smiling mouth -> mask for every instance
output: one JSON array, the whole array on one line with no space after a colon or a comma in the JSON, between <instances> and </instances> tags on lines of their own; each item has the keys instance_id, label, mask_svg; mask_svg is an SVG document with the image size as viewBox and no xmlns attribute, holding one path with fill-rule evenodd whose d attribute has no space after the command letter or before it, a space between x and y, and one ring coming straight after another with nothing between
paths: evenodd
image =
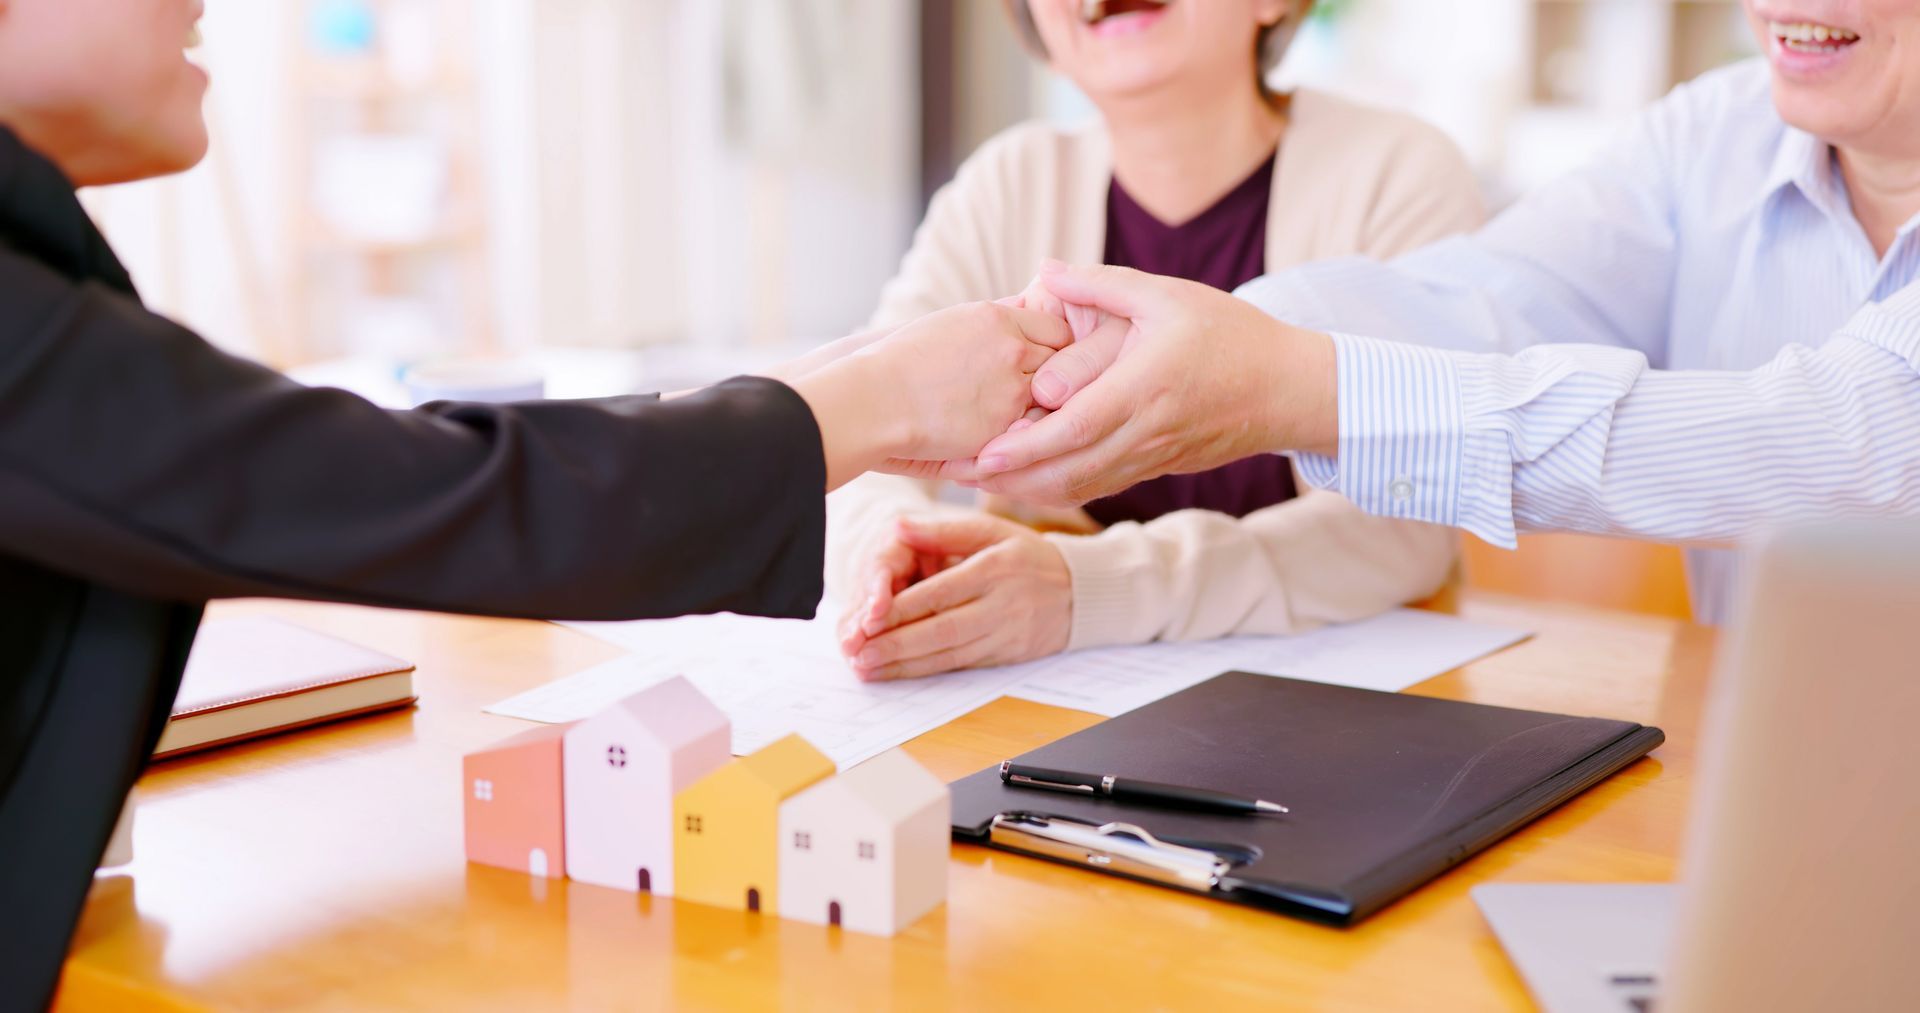
<instances>
[{"instance_id":1,"label":"smiling mouth","mask_svg":"<svg viewBox=\"0 0 1920 1013\"><path fill-rule=\"evenodd\" d=\"M1084 0L1081 6L1081 18L1086 25L1096 25L1109 19L1152 13L1166 7L1171 0Z\"/></svg>"},{"instance_id":2,"label":"smiling mouth","mask_svg":"<svg viewBox=\"0 0 1920 1013\"><path fill-rule=\"evenodd\" d=\"M1838 52L1859 42L1860 38L1857 33L1845 29L1808 22L1790 22L1768 21L1768 28L1771 35L1785 49L1796 53L1821 54Z\"/></svg>"}]
</instances>

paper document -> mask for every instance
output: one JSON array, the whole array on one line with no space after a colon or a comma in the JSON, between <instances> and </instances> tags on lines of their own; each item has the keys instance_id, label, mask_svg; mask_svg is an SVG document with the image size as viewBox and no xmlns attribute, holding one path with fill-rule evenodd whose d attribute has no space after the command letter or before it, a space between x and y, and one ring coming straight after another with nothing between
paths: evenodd
<instances>
[{"instance_id":1,"label":"paper document","mask_svg":"<svg viewBox=\"0 0 1920 1013\"><path fill-rule=\"evenodd\" d=\"M1375 618L1292 637L1255 637L1096 649L1012 666L896 682L863 684L855 678L839 653L831 619L792 621L719 615L644 622L564 624L628 649L633 654L528 691L486 709L491 713L544 722L564 722L589 718L618 700L673 675L684 674L732 718L735 753L747 753L796 731L845 768L1006 695L1113 717L1232 669L1394 692L1525 639L1527 633L1418 610L1396 610ZM821 616L836 616L839 610L823 604Z\"/></svg>"},{"instance_id":2,"label":"paper document","mask_svg":"<svg viewBox=\"0 0 1920 1013\"><path fill-rule=\"evenodd\" d=\"M1206 641L1095 649L1027 663L1021 683L1008 694L1025 699L1112 716L1140 707L1231 669L1383 691L1397 691L1528 638L1528 632L1482 624L1432 612L1401 608L1367 620L1321 629L1293 637L1239 637Z\"/></svg>"},{"instance_id":3,"label":"paper document","mask_svg":"<svg viewBox=\"0 0 1920 1013\"><path fill-rule=\"evenodd\" d=\"M748 753L795 731L844 768L871 757L1004 695L1023 673L1005 668L965 672L937 678L868 684L857 681L838 650L832 620L775 620L722 615L645 622L567 624L636 653L539 687L487 708L489 713L544 722L567 722L592 716L620 699L674 675L685 675L732 719L734 753ZM823 606L822 615L838 614Z\"/></svg>"}]
</instances>

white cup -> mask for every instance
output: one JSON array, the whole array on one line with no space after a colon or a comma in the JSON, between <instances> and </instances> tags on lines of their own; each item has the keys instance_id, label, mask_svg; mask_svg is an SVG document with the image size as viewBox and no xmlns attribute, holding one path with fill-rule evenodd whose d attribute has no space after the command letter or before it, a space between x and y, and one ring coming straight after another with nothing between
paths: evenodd
<instances>
[{"instance_id":1,"label":"white cup","mask_svg":"<svg viewBox=\"0 0 1920 1013\"><path fill-rule=\"evenodd\" d=\"M543 399L545 393L544 375L535 364L513 360L447 359L417 363L403 371L402 381L414 405L441 400L492 403L503 403Z\"/></svg>"}]
</instances>

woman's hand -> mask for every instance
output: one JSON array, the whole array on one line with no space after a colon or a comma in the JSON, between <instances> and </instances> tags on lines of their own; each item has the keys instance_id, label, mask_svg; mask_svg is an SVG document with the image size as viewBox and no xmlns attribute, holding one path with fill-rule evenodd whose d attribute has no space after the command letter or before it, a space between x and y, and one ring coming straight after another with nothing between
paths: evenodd
<instances>
[{"instance_id":1,"label":"woman's hand","mask_svg":"<svg viewBox=\"0 0 1920 1013\"><path fill-rule=\"evenodd\" d=\"M1010 664L1058 653L1067 646L1072 614L1071 578L1062 555L1040 535L1016 523L983 513L954 517L904 517L898 522L896 544L882 548L869 575L869 597L842 620L843 646L857 675L865 682L913 678L954 670ZM884 582L889 592L876 595Z\"/></svg>"}]
</instances>

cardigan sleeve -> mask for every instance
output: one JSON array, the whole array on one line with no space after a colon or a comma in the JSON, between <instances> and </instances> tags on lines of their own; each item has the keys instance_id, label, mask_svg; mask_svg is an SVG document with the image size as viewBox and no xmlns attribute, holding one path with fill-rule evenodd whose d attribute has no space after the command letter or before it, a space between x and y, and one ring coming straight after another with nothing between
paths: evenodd
<instances>
[{"instance_id":1,"label":"cardigan sleeve","mask_svg":"<svg viewBox=\"0 0 1920 1013\"><path fill-rule=\"evenodd\" d=\"M1310 490L1298 498L1238 518L1202 510L1177 511L1144 524L1124 523L1092 536L1047 535L1067 561L1074 591L1069 649L1158 640L1192 640L1239 634L1292 634L1326 624L1360 619L1437 592L1452 575L1458 551L1458 533L1440 526L1369 515L1341 497ZM1481 223L1485 209L1475 178L1456 148L1435 129L1402 119L1367 220L1361 224L1361 253L1385 259Z\"/></svg>"}]
</instances>

